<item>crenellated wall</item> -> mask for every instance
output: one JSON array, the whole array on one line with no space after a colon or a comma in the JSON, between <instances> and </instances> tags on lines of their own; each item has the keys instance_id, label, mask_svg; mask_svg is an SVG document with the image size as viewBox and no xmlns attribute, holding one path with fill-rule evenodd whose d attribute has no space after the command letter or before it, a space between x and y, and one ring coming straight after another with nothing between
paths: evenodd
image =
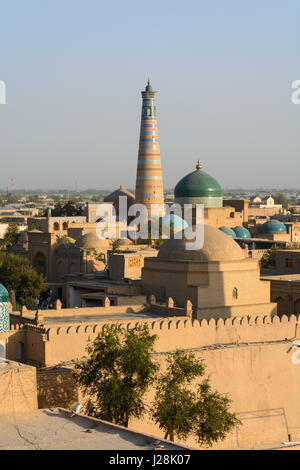
<instances>
[{"instance_id":1,"label":"crenellated wall","mask_svg":"<svg viewBox=\"0 0 300 470\"><path fill-rule=\"evenodd\" d=\"M293 440L300 440L300 404L299 400L300 380L300 350L297 346L300 334L298 325L300 316L290 315L280 317L259 316L197 321L184 316L158 319L153 318L121 321L103 321L46 326L22 325L15 325L9 333L0 335L0 340L6 338L8 346L7 351L11 357L20 342L24 342L26 358L29 362L36 358L39 365L50 366L71 362L84 356L87 343L89 339L93 340L105 325L117 324L125 328L133 328L140 324L148 323L151 333L157 334L155 359L164 367L167 353L178 348L194 352L198 358L204 359L213 388L222 393L228 393L232 400L232 407L242 422L242 426L231 433L225 441L217 444L216 448L242 448ZM74 385L71 369L68 375L67 370L61 377L61 372L41 375L40 392L43 403L55 403L55 390L59 386L61 399L70 400L74 398L70 391ZM162 437L162 432L146 417L141 421L134 420L129 424L133 429L140 430ZM155 394L152 388L146 401L151 403ZM192 446L196 446L196 442L192 440L187 443Z\"/></svg>"},{"instance_id":2,"label":"crenellated wall","mask_svg":"<svg viewBox=\"0 0 300 470\"><path fill-rule=\"evenodd\" d=\"M263 317L234 318L214 320L192 320L185 317L174 317L170 319L155 320L151 319L144 319L137 321L107 321L84 324L76 323L71 325L53 326L45 329L46 338L45 349L45 358L47 366L78 359L84 355L88 339L93 340L106 325L116 323L125 328L133 328L140 324L147 323L152 333L158 335L156 349L157 353L172 351L178 349L195 349L217 345L225 345L254 344L292 340L300 336L297 332L297 317L293 315L289 318L285 316Z\"/></svg>"}]
</instances>

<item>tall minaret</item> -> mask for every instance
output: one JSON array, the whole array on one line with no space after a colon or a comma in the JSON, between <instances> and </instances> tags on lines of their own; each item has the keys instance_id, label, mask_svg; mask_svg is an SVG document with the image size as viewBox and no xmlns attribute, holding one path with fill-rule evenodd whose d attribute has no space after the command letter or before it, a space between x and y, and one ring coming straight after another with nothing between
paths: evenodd
<instances>
[{"instance_id":1,"label":"tall minaret","mask_svg":"<svg viewBox=\"0 0 300 470\"><path fill-rule=\"evenodd\" d=\"M155 99L156 93L152 88L149 79L145 91L141 91L143 100L142 107L140 137L137 172L135 198L136 203L144 204L149 211L151 204L164 205L163 185L161 163L157 125Z\"/></svg>"}]
</instances>

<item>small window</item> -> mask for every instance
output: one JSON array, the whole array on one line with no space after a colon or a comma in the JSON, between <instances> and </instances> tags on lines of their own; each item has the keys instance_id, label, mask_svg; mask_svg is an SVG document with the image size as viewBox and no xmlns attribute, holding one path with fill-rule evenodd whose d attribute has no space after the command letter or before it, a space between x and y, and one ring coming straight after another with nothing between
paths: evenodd
<instances>
[{"instance_id":1,"label":"small window","mask_svg":"<svg viewBox=\"0 0 300 470\"><path fill-rule=\"evenodd\" d=\"M233 290L232 295L233 299L237 299L238 297L238 289L235 287Z\"/></svg>"},{"instance_id":2,"label":"small window","mask_svg":"<svg viewBox=\"0 0 300 470\"><path fill-rule=\"evenodd\" d=\"M285 260L285 264L287 268L293 268L293 259L291 258L286 258Z\"/></svg>"}]
</instances>

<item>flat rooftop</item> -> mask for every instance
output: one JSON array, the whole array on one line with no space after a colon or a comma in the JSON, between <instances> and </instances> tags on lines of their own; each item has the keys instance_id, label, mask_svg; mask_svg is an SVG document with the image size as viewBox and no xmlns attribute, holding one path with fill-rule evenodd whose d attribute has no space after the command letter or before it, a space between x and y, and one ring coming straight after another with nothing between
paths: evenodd
<instances>
[{"instance_id":1,"label":"flat rooftop","mask_svg":"<svg viewBox=\"0 0 300 470\"><path fill-rule=\"evenodd\" d=\"M108 322L123 321L134 320L138 321L144 319L148 320L152 318L155 319L159 318L163 320L165 317L150 312L134 313L115 313L111 313L103 314L96 315L98 314L85 315L81 314L69 316L47 316L47 315L43 317L43 323L46 324L72 323L100 322L110 321ZM41 312L48 312L46 310Z\"/></svg>"},{"instance_id":2,"label":"flat rooftop","mask_svg":"<svg viewBox=\"0 0 300 470\"><path fill-rule=\"evenodd\" d=\"M60 408L38 410L28 413L14 415L0 415L0 450L152 450L156 449L167 450L182 450L188 448L144 434L137 432L93 418L82 415L75 415L71 412Z\"/></svg>"},{"instance_id":3,"label":"flat rooftop","mask_svg":"<svg viewBox=\"0 0 300 470\"><path fill-rule=\"evenodd\" d=\"M276 274L272 275L263 275L261 276L261 280L278 281L300 282L300 274L280 274L274 275Z\"/></svg>"}]
</instances>

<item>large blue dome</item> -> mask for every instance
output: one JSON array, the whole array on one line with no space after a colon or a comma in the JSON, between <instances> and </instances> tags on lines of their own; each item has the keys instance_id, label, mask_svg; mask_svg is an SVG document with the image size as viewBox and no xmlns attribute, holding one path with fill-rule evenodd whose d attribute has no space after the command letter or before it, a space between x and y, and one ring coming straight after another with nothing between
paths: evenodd
<instances>
[{"instance_id":1,"label":"large blue dome","mask_svg":"<svg viewBox=\"0 0 300 470\"><path fill-rule=\"evenodd\" d=\"M203 171L199 161L196 167L196 170L183 177L176 185L174 191L175 201L181 205L188 204L196 205L197 204L204 204L205 207L222 207L223 201L223 193L220 184L210 175Z\"/></svg>"},{"instance_id":2,"label":"large blue dome","mask_svg":"<svg viewBox=\"0 0 300 470\"><path fill-rule=\"evenodd\" d=\"M287 230L285 225L281 222L275 219L271 219L263 224L260 228L260 232L263 233L279 233L277 232L287 233Z\"/></svg>"},{"instance_id":3,"label":"large blue dome","mask_svg":"<svg viewBox=\"0 0 300 470\"><path fill-rule=\"evenodd\" d=\"M235 237L237 236L234 230L230 228L225 226L221 226L220 228L219 226L219 230L226 234L227 235L231 237Z\"/></svg>"},{"instance_id":4,"label":"large blue dome","mask_svg":"<svg viewBox=\"0 0 300 470\"><path fill-rule=\"evenodd\" d=\"M235 232L237 237L240 238L251 238L251 234L245 227L241 226L236 226L234 229Z\"/></svg>"}]
</instances>

